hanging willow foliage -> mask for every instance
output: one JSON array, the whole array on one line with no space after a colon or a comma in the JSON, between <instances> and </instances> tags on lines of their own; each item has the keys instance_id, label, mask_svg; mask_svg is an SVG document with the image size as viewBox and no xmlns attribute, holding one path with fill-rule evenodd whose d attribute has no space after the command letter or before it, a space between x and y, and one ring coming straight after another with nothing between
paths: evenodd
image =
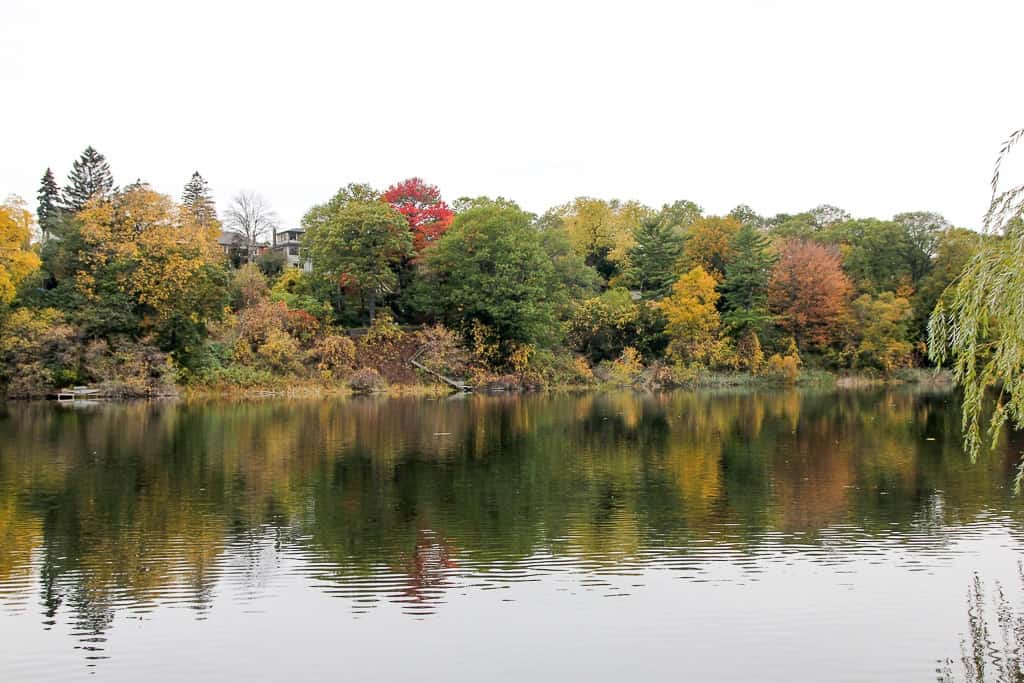
<instances>
[{"instance_id":1,"label":"hanging willow foliage","mask_svg":"<svg viewBox=\"0 0 1024 683\"><path fill-rule=\"evenodd\" d=\"M1000 150L992 180L992 200L984 221L985 238L976 254L940 300L929 320L929 353L933 361L940 365L948 363L964 393L962 413L965 448L974 461L982 446L982 425L986 394L993 389L996 395L995 406L988 424L989 439L994 442L1006 423L1024 429L1024 220L1024 185L1000 191L1000 175L1003 163L1018 142L1024 139L1024 128L1011 134ZM1018 492L1024 471L1019 467L1016 482Z\"/></svg>"}]
</instances>

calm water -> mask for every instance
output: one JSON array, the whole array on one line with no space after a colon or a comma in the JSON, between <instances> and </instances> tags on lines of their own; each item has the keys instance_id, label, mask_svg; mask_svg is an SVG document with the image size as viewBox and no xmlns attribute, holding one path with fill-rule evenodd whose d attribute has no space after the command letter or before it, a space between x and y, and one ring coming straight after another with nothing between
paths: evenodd
<instances>
[{"instance_id":1,"label":"calm water","mask_svg":"<svg viewBox=\"0 0 1024 683\"><path fill-rule=\"evenodd\" d=\"M20 404L0 408L0 680L282 680L430 681L935 680L945 658L958 673L962 639L984 659L996 656L989 644L970 641L968 592L975 576L1017 601L1017 563L1024 545L1024 502L1010 491L1021 442L1006 442L972 466L959 448L959 410L952 395L908 391L724 393L311 402L65 406Z\"/></svg>"}]
</instances>

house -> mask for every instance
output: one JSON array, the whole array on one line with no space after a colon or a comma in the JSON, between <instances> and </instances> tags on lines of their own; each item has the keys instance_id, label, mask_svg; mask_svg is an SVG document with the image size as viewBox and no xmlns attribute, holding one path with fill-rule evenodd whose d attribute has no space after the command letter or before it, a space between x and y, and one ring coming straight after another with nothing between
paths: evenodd
<instances>
[{"instance_id":1,"label":"house","mask_svg":"<svg viewBox=\"0 0 1024 683\"><path fill-rule=\"evenodd\" d=\"M231 262L236 267L255 259L267 252L271 245L265 242L257 242L247 249L247 239L242 233L231 231L221 231L217 240L218 244L223 250L226 256Z\"/></svg>"},{"instance_id":2,"label":"house","mask_svg":"<svg viewBox=\"0 0 1024 683\"><path fill-rule=\"evenodd\" d=\"M306 230L299 228L293 228L278 232L274 231L272 249L277 252L284 254L286 267L301 268L307 272L312 271L312 266L308 259L302 257L300 245Z\"/></svg>"}]
</instances>

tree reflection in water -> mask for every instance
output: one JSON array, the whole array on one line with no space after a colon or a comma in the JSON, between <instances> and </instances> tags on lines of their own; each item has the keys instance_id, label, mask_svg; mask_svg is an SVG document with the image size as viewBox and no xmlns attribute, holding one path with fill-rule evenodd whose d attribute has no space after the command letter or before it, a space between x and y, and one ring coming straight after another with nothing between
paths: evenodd
<instances>
[{"instance_id":1,"label":"tree reflection in water","mask_svg":"<svg viewBox=\"0 0 1024 683\"><path fill-rule=\"evenodd\" d=\"M968 683L1019 683L1024 682L1024 607L1019 602L1016 606L1007 596L1000 582L995 582L992 597L994 624L986 606L986 594L981 577L975 574L972 585L967 594L968 633L961 639L960 671L954 672L955 661L949 658L942 663L939 680L945 683L964 681ZM1021 588L1024 589L1024 563L1018 563L1018 574Z\"/></svg>"},{"instance_id":2,"label":"tree reflection in water","mask_svg":"<svg viewBox=\"0 0 1024 683\"><path fill-rule=\"evenodd\" d=\"M975 465L960 451L959 410L948 394L901 390L859 392L714 392L641 395L630 393L419 400L103 405L84 410L27 404L0 407L0 608L42 621L43 629L68 624L87 657L99 657L118 616L147 615L162 606L181 606L206 620L219 596L241 594L254 603L271 593L282 571L325 594L345 598L358 613L392 602L408 615L426 617L469 588L500 588L568 573L591 586L647 570L670 571L684 581L726 566L753 574L794 560L854 571L895 548L908 566L931 563L973 524L1015 528L1024 516L1010 489L1019 446L1012 435Z\"/></svg>"}]
</instances>

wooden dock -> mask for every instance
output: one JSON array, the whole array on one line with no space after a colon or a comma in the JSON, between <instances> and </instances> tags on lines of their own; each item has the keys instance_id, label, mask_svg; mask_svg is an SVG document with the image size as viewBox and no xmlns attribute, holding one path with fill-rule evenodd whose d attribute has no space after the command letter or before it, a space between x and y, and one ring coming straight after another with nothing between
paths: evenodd
<instances>
[{"instance_id":1,"label":"wooden dock","mask_svg":"<svg viewBox=\"0 0 1024 683\"><path fill-rule=\"evenodd\" d=\"M102 392L98 389L82 386L77 386L71 388L61 389L56 394L56 399L60 402L79 400L84 400L102 398Z\"/></svg>"}]
</instances>

